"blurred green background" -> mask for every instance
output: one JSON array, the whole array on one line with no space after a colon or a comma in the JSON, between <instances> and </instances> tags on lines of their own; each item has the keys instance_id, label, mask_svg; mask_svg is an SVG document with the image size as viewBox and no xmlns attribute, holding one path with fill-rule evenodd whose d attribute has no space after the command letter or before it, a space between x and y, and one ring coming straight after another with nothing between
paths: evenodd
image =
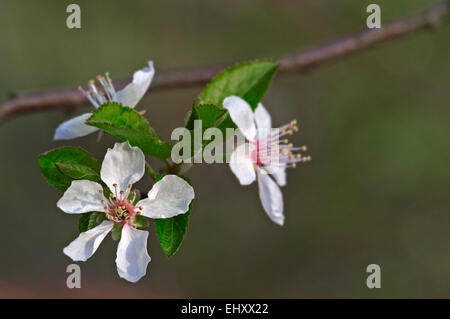
<instances>
[{"instance_id":1,"label":"blurred green background","mask_svg":"<svg viewBox=\"0 0 450 319\"><path fill-rule=\"evenodd\" d=\"M58 111L27 114L0 124L0 185L1 218L0 297L179 297L202 298L225 297L303 298L328 297L450 297L450 144L450 61L450 26L447 22L433 32L421 32L302 75L277 76L263 101L272 114L274 125L281 125L296 117L302 130L291 139L297 144L307 144L313 161L289 171L288 184L284 191L286 225L282 228L272 224L261 208L256 184L242 188L226 164L200 165L189 172L197 194L188 234L179 252L169 260L160 251L153 224L150 229L149 252L152 258L146 276L135 285L118 278L114 264L116 244L109 236L90 260L82 264L82 288L69 290L66 286L66 266L73 262L62 253L62 248L76 237L78 218L63 213L55 207L61 193L47 184L40 174L36 159L40 153L64 145L79 145L94 153L99 160L116 139L107 137L98 145L95 134L66 143L52 142L54 130L60 122L91 109L90 104L69 114ZM108 70L113 78L124 78L153 58L156 70L243 61L256 58L275 58L341 37L365 28L367 1L342 0L280 1L76 1L82 9L82 30L66 29L66 7L71 1L0 0L0 99L6 99L10 92L77 86ZM169 139L171 130L182 125L184 116L201 87L150 93L138 104L138 109L146 109L149 122L164 138ZM382 10L382 23L406 16L434 3L430 0L377 0ZM373 263L381 265L381 289L366 288L366 266ZM151 186L148 181L137 186L143 190Z\"/></svg>"}]
</instances>

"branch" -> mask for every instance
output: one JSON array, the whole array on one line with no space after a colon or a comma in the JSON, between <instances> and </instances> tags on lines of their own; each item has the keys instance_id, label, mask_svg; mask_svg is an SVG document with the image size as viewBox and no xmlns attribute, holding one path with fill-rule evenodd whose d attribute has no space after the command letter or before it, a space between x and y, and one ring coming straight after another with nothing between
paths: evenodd
<instances>
[{"instance_id":1,"label":"branch","mask_svg":"<svg viewBox=\"0 0 450 319\"><path fill-rule=\"evenodd\" d=\"M295 54L284 57L278 60L280 66L279 73L303 72L337 60L355 53L361 52L367 49L385 42L400 38L421 30L431 29L437 27L439 20L450 17L450 0L446 0L438 3L429 9L414 16L396 21L379 29L367 30L319 47L314 48ZM67 89L63 90L53 90L16 95L5 101L0 111L0 121L28 112L58 109L70 110L86 102L85 96L75 89ZM156 75L151 87L151 91L191 87L206 83L216 74L222 70L226 65L213 66L160 72ZM114 83L118 90L122 88L129 80L121 80Z\"/></svg>"}]
</instances>

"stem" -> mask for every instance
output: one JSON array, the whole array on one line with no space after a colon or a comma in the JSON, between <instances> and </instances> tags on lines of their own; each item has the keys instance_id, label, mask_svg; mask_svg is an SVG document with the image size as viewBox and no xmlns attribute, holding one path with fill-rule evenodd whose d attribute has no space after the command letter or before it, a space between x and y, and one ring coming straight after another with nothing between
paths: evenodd
<instances>
[{"instance_id":1,"label":"stem","mask_svg":"<svg viewBox=\"0 0 450 319\"><path fill-rule=\"evenodd\" d=\"M379 29L365 30L357 34L353 34L339 40L301 52L289 55L278 59L280 66L279 73L283 74L295 72L302 72L336 61L340 58L364 51L377 45L403 37L421 30L428 30L435 29L440 21L448 23L450 14L450 0L444 0L437 3L430 8L410 17L398 20L386 25ZM0 121L28 112L58 109L71 110L86 102L86 97L75 89L67 89L65 90L53 90L23 94L19 94L5 101L0 111ZM212 66L161 72L157 74L151 86L152 91L196 86L206 83L227 65ZM118 89L126 85L127 80L114 81Z\"/></svg>"},{"instance_id":2,"label":"stem","mask_svg":"<svg viewBox=\"0 0 450 319\"><path fill-rule=\"evenodd\" d=\"M146 162L145 165L145 169L147 173L151 176L154 182L156 182L159 178L159 174L152 168L148 162Z\"/></svg>"}]
</instances>

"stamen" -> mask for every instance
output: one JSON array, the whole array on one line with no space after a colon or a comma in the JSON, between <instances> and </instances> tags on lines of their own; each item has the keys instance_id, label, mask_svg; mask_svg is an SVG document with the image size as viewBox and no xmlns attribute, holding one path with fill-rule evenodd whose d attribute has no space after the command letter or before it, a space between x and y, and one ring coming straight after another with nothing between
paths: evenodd
<instances>
[{"instance_id":1,"label":"stamen","mask_svg":"<svg viewBox=\"0 0 450 319\"><path fill-rule=\"evenodd\" d=\"M93 80L88 81L88 90L84 91L80 86L79 89L88 99L96 108L108 102L117 102L117 98L115 88L114 90L113 84L110 78L108 73L106 73L106 77L99 75L96 78L101 85L101 89L97 88Z\"/></svg>"}]
</instances>

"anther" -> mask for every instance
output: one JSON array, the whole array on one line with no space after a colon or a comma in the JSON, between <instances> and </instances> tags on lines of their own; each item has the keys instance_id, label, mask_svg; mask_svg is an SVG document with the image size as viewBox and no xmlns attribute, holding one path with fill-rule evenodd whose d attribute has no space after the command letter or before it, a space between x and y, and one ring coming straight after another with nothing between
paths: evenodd
<instances>
[{"instance_id":1,"label":"anther","mask_svg":"<svg viewBox=\"0 0 450 319\"><path fill-rule=\"evenodd\" d=\"M302 150L300 151L307 151L307 147L308 146L304 145L303 146L302 145L300 149Z\"/></svg>"}]
</instances>

